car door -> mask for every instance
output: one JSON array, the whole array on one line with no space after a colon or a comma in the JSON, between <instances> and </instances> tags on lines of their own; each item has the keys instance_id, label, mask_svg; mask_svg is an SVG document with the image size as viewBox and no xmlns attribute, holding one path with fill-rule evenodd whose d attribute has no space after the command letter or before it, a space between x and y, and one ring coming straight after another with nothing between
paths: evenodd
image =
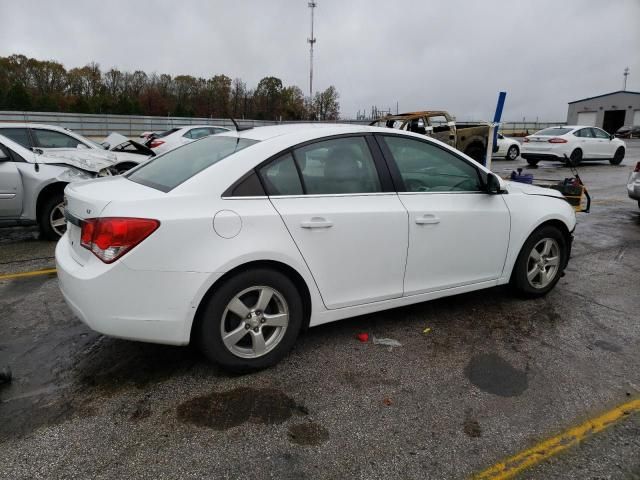
<instances>
[{"instance_id":1,"label":"car door","mask_svg":"<svg viewBox=\"0 0 640 480\"><path fill-rule=\"evenodd\" d=\"M400 199L409 212L409 247L404 283L404 296L484 282L494 281L501 276L508 248L510 225L510 214L501 195L491 195L484 193L478 169L469 161L448 149L424 140L388 135L377 135L397 187Z\"/></svg>"},{"instance_id":2,"label":"car door","mask_svg":"<svg viewBox=\"0 0 640 480\"><path fill-rule=\"evenodd\" d=\"M290 150L262 167L259 172L271 201L281 216L312 274L327 308L333 309L401 297L408 242L407 213L395 192L378 149L371 136L349 135L315 141Z\"/></svg>"},{"instance_id":3,"label":"car door","mask_svg":"<svg viewBox=\"0 0 640 480\"><path fill-rule=\"evenodd\" d=\"M606 159L613 158L615 151L616 147L613 143L609 134L603 130L595 127L591 129L593 133L595 144L595 149L598 156L600 158Z\"/></svg>"},{"instance_id":4,"label":"car door","mask_svg":"<svg viewBox=\"0 0 640 480\"><path fill-rule=\"evenodd\" d=\"M588 159L595 159L600 158L598 151L597 145L592 128L589 127L578 130L574 135L578 138L577 142L577 146L581 149L583 154L583 158Z\"/></svg>"},{"instance_id":5,"label":"car door","mask_svg":"<svg viewBox=\"0 0 640 480\"><path fill-rule=\"evenodd\" d=\"M22 214L23 198L23 190L22 179L15 160L20 160L19 156L14 157L11 151L0 143L0 218L17 218Z\"/></svg>"}]
</instances>

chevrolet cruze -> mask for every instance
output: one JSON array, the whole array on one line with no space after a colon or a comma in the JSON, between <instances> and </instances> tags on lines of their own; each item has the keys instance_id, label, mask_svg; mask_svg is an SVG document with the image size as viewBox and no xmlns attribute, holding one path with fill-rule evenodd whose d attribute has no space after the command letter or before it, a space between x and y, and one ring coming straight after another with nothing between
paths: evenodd
<instances>
[{"instance_id":1,"label":"chevrolet cruze","mask_svg":"<svg viewBox=\"0 0 640 480\"><path fill-rule=\"evenodd\" d=\"M104 334L127 339L181 345L196 342L207 357L231 370L243 371L268 367L287 354L302 329L354 316L508 283L523 296L542 296L555 286L567 265L576 219L572 207L554 190L503 181L470 158L439 141L413 133L366 126L314 125L285 125L230 132L204 138L157 157L121 176L71 184L65 189L67 232L55 248L60 288L71 310L89 327Z\"/></svg>"}]
</instances>

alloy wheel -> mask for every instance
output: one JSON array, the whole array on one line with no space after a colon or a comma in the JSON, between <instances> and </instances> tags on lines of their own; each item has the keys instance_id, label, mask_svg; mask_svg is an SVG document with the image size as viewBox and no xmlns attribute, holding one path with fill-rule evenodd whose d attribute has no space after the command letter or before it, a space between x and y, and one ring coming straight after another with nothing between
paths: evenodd
<instances>
[{"instance_id":1,"label":"alloy wheel","mask_svg":"<svg viewBox=\"0 0 640 480\"><path fill-rule=\"evenodd\" d=\"M518 154L518 148L515 146L513 146L509 148L507 156L510 160L514 160L517 158Z\"/></svg>"},{"instance_id":2,"label":"alloy wheel","mask_svg":"<svg viewBox=\"0 0 640 480\"><path fill-rule=\"evenodd\" d=\"M282 340L289 324L289 308L282 294L273 288L265 286L255 286L246 289L235 295L227 305L223 313L220 325L222 340L226 348L236 356L249 359L258 358L272 351Z\"/></svg>"},{"instance_id":3,"label":"alloy wheel","mask_svg":"<svg viewBox=\"0 0 640 480\"><path fill-rule=\"evenodd\" d=\"M66 231L66 220L64 214L64 203L61 202L54 207L51 211L49 216L49 220L51 227L57 235L62 236Z\"/></svg>"},{"instance_id":4,"label":"alloy wheel","mask_svg":"<svg viewBox=\"0 0 640 480\"><path fill-rule=\"evenodd\" d=\"M548 286L555 278L559 272L560 262L560 248L557 241L552 238L545 238L536 243L529 255L527 263L527 278L530 285L537 289L542 289Z\"/></svg>"}]
</instances>

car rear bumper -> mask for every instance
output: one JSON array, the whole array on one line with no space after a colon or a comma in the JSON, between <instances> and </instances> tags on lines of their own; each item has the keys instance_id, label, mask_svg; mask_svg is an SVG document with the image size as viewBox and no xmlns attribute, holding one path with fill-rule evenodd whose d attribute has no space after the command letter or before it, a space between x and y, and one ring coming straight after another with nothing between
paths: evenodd
<instances>
[{"instance_id":1,"label":"car rear bumper","mask_svg":"<svg viewBox=\"0 0 640 480\"><path fill-rule=\"evenodd\" d=\"M631 183L627 185L627 190L628 196L632 199L640 201L640 179L635 182L636 183Z\"/></svg>"},{"instance_id":2,"label":"car rear bumper","mask_svg":"<svg viewBox=\"0 0 640 480\"><path fill-rule=\"evenodd\" d=\"M95 258L83 266L73 259L69 242L66 235L57 243L55 256L60 289L69 307L76 316L93 330L106 335L125 339L167 344L182 345L189 343L191 323L197 307L194 303L197 294L212 275L198 272L169 272L132 270L119 261L107 266Z\"/></svg>"}]
</instances>

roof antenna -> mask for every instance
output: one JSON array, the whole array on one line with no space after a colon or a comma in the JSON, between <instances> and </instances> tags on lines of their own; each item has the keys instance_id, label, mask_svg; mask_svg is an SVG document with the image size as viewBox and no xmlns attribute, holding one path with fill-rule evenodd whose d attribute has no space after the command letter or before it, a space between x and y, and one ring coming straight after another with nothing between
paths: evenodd
<instances>
[{"instance_id":1,"label":"roof antenna","mask_svg":"<svg viewBox=\"0 0 640 480\"><path fill-rule=\"evenodd\" d=\"M231 121L234 125L236 129L236 131L241 131L248 130L253 128L253 126L250 126L240 127L237 122L233 117L229 116L229 117Z\"/></svg>"}]
</instances>

